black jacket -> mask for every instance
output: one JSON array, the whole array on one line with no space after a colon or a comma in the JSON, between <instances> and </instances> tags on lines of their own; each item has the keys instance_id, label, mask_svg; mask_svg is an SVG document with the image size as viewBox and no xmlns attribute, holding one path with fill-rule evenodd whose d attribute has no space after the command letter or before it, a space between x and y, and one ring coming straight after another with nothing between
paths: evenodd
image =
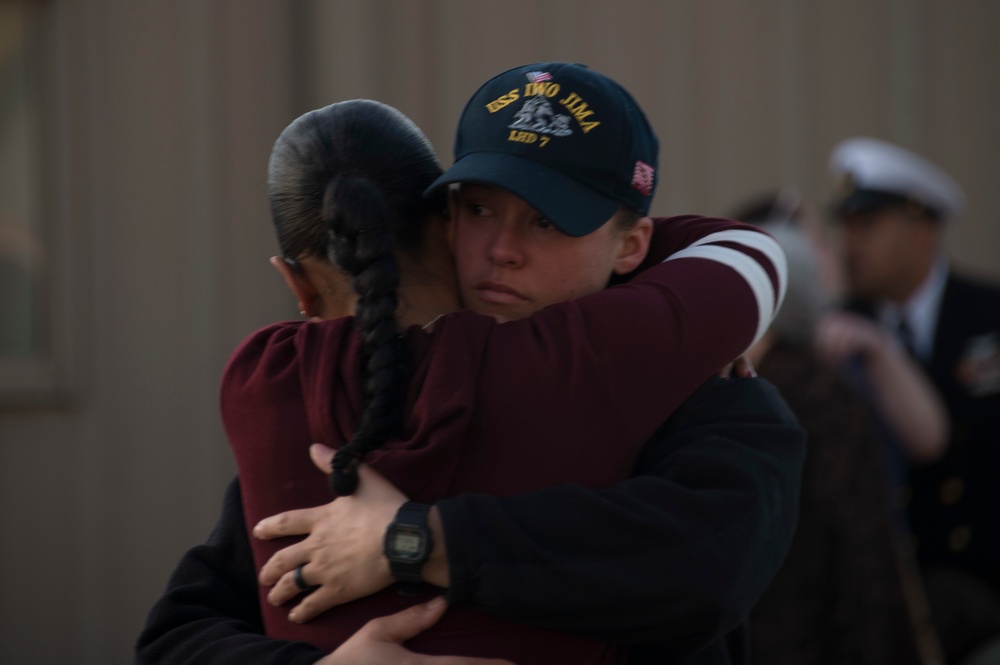
<instances>
[{"instance_id":1,"label":"black jacket","mask_svg":"<svg viewBox=\"0 0 1000 665\"><path fill-rule=\"evenodd\" d=\"M1000 595L1000 531L997 527L997 517L1000 513L1000 483L996 480L1000 465L1000 289L949 272L935 328L931 356L919 362L943 399L949 415L951 435L946 453L942 459L929 465L915 466L910 470L908 516L917 547L917 560L927 568L947 566L970 571L986 582ZM846 305L848 309L874 317L874 303L854 300Z\"/></svg>"},{"instance_id":2,"label":"black jacket","mask_svg":"<svg viewBox=\"0 0 1000 665\"><path fill-rule=\"evenodd\" d=\"M972 571L991 585L995 593L1000 594L1000 530L996 527L1000 508L1000 411L1000 290L950 273L945 289L935 332L931 357L922 366L943 397L950 417L951 435L947 452L943 459L931 465L914 468L911 475L912 499L909 508L911 524L918 546L918 561L927 566L948 565Z\"/></svg>"},{"instance_id":3,"label":"black jacket","mask_svg":"<svg viewBox=\"0 0 1000 665\"><path fill-rule=\"evenodd\" d=\"M499 616L551 629L585 632L630 646L630 663L695 663L709 665L747 662L744 628L746 616L783 561L795 528L805 436L775 387L763 380L712 379L696 392L644 448L631 479L600 492L568 484L521 496L501 498L470 494L439 502L447 539L452 585L446 594L452 603L469 602ZM227 494L222 517L208 542L186 553L151 613L137 644L137 664L311 664L326 654L308 645L275 640L262 636L255 573L243 521L238 484L234 481Z\"/></svg>"}]
</instances>

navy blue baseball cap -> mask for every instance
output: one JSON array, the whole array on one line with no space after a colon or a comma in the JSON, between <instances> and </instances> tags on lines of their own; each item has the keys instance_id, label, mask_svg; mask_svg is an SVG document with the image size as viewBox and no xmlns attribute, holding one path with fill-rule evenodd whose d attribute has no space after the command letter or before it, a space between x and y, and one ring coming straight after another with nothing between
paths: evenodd
<instances>
[{"instance_id":1,"label":"navy blue baseball cap","mask_svg":"<svg viewBox=\"0 0 1000 665\"><path fill-rule=\"evenodd\" d=\"M631 95L620 84L578 63L552 62L527 65L511 69L487 81L469 100L460 118L454 149L454 164L428 188L428 193L451 183L469 183L498 186L518 195L569 236L584 236L598 229L624 205L648 214L657 180L659 143L645 116Z\"/></svg>"}]
</instances>

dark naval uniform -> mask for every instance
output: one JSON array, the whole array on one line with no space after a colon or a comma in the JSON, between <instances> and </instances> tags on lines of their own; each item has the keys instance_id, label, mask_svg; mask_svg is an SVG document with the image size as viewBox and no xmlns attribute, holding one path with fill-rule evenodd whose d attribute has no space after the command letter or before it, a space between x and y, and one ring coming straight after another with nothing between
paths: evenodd
<instances>
[{"instance_id":1,"label":"dark naval uniform","mask_svg":"<svg viewBox=\"0 0 1000 665\"><path fill-rule=\"evenodd\" d=\"M910 468L907 508L917 559L924 571L924 586L935 629L948 662L959 662L976 651L994 653L1000 651L1000 287L983 284L945 270L941 257L922 285L905 303L852 303L849 308L879 318L889 327L896 327L902 343L907 346L942 397L950 419L951 437L942 458L930 464L914 465ZM857 137L840 142L831 155L830 168L846 185L834 211L844 223L875 224L892 217L879 217L880 209L902 210L910 217L938 225L962 211L965 197L957 183L936 165L897 146L873 139Z\"/></svg>"},{"instance_id":2,"label":"dark naval uniform","mask_svg":"<svg viewBox=\"0 0 1000 665\"><path fill-rule=\"evenodd\" d=\"M907 509L918 560L925 568L948 566L970 571L1000 593L1000 289L950 273L947 280L935 329L932 351L929 357L917 360L944 400L949 415L951 435L944 458L930 464L912 467L909 476ZM874 318L874 308L870 303L857 301L849 304L847 308Z\"/></svg>"},{"instance_id":3,"label":"dark naval uniform","mask_svg":"<svg viewBox=\"0 0 1000 665\"><path fill-rule=\"evenodd\" d=\"M949 413L952 434L945 458L928 466L916 467L911 472L912 497L909 504L911 526L916 539L918 560L925 566L949 565L970 571L987 582L1000 595L1000 288L991 287L951 274L948 278L936 327L932 354L922 365L944 399Z\"/></svg>"}]
</instances>

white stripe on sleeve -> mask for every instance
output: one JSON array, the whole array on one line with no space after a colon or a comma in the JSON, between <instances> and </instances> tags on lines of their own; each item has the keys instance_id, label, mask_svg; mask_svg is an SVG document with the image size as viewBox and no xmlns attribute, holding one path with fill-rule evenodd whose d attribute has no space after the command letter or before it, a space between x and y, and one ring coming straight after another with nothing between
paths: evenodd
<instances>
[{"instance_id":1,"label":"white stripe on sleeve","mask_svg":"<svg viewBox=\"0 0 1000 665\"><path fill-rule=\"evenodd\" d=\"M758 323L756 332L750 346L757 342L766 331L776 312L774 290L772 281L766 270L753 258L736 249L713 245L688 247L669 256L665 261L683 258L699 258L719 262L735 270L747 283L755 297L758 311ZM784 264L783 253L779 258Z\"/></svg>"},{"instance_id":2,"label":"white stripe on sleeve","mask_svg":"<svg viewBox=\"0 0 1000 665\"><path fill-rule=\"evenodd\" d=\"M766 233L742 229L737 229L718 232L707 236L695 242L691 246L699 246L712 243L725 242L740 244L760 252L766 256L774 268L778 280L777 289L778 296L774 314L779 310L783 302L787 288L787 265L784 252L778 243Z\"/></svg>"}]
</instances>

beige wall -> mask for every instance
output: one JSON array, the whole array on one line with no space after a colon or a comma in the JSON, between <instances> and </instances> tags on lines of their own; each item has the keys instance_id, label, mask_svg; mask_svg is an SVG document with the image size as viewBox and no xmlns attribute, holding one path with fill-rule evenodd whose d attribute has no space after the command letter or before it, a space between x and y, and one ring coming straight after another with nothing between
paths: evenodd
<instances>
[{"instance_id":1,"label":"beige wall","mask_svg":"<svg viewBox=\"0 0 1000 665\"><path fill-rule=\"evenodd\" d=\"M1000 189L992 185L1000 160L1000 86L995 84L1000 71L1000 3L938 0L621 0L614 2L571 0L506 0L443 0L427 2L353 0L313 3L314 50L305 99L314 106L349 97L373 97L398 106L423 127L448 163L454 127L464 101L490 76L511 66L543 60L577 60L616 78L632 91L651 119L661 139L661 183L653 211L663 214L690 212L722 215L747 198L772 187L793 183L813 205L823 206L834 187L826 169L826 156L839 139L854 135L868 135L899 143L936 160L963 184L971 204L952 232L953 254L965 265L1000 278L1000 223L993 221L1000 206Z\"/></svg>"},{"instance_id":2,"label":"beige wall","mask_svg":"<svg viewBox=\"0 0 1000 665\"><path fill-rule=\"evenodd\" d=\"M1000 190L992 183L1000 166L1000 3L969 0L746 0L682 1L510 0L354 0L277 3L264 0L50 1L46 11L57 74L52 132L66 139L48 153L56 162L48 213L68 252L58 272L66 288L59 303L70 343L68 397L59 402L0 410L0 516L6 533L0 555L0 662L126 664L142 619L183 549L207 536L232 468L216 414L215 384L230 349L255 326L295 313L264 261L273 249L264 194L264 170L270 143L295 114L349 96L369 96L394 104L424 126L448 163L452 131L463 102L483 80L506 67L544 59L579 60L622 81L644 105L662 140L662 183L656 211L721 213L762 189L793 182L817 205L832 189L824 168L827 151L841 137L862 133L900 142L937 160L963 183L972 203L952 230L952 253L961 263L1000 278Z\"/></svg>"},{"instance_id":3,"label":"beige wall","mask_svg":"<svg viewBox=\"0 0 1000 665\"><path fill-rule=\"evenodd\" d=\"M131 662L131 646L153 599L161 592L171 565L188 545L206 538L233 466L218 422L216 388L224 360L237 341L256 326L292 314L265 260L274 249L264 195L264 168L271 143L291 114L290 22L283 4L266 1L188 2L47 2L45 27L53 33L55 66L45 72L57 78L62 97L47 125L67 141L56 153L63 161L46 190L58 236L71 238L65 302L72 341L67 391L53 404L0 411L0 521L6 529L0 559L0 663L110 664Z\"/></svg>"}]
</instances>

